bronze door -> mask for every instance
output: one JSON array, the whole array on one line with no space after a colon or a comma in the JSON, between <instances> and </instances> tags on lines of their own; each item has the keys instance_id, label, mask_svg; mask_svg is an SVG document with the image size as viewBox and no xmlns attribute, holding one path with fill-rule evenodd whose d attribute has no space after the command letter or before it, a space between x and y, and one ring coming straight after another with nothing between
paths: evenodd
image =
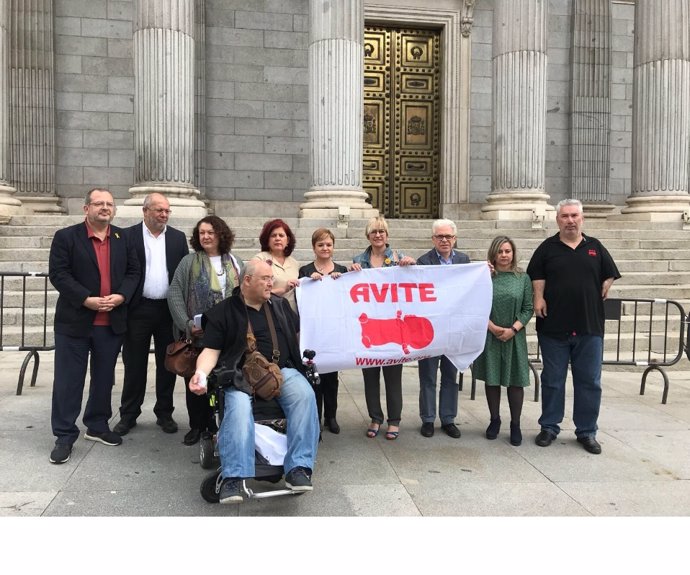
<instances>
[{"instance_id":1,"label":"bronze door","mask_svg":"<svg viewBox=\"0 0 690 575\"><path fill-rule=\"evenodd\" d=\"M431 30L397 29L366 25L364 47L364 72L363 187L370 194L372 205L388 218L437 218L439 213L440 71L440 31Z\"/></svg>"}]
</instances>

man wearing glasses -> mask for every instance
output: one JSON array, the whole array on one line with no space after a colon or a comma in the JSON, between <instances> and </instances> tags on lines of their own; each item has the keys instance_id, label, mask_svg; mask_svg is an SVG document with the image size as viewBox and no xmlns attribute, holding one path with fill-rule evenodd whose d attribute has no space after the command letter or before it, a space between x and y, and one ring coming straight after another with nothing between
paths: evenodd
<instances>
[{"instance_id":1,"label":"man wearing glasses","mask_svg":"<svg viewBox=\"0 0 690 575\"><path fill-rule=\"evenodd\" d=\"M218 434L218 449L220 458L222 482L219 491L220 504L238 504L245 499L244 479L255 477L255 441L252 390L244 380L242 366L247 348L247 331L250 324L254 334L258 351L267 358L275 357L271 329L275 330L279 352L276 361L283 376L278 402L287 419L287 452L284 459L285 483L290 490L297 492L313 491L311 479L316 457L320 432L318 415L314 393L305 376L299 348L299 320L286 299L271 293L274 279L272 265L265 261L253 259L248 261L240 274L240 286L233 291L233 295L217 304L204 314L203 319L205 348L197 359L196 372L190 381L188 389L200 396L207 392L207 377L217 365L226 376L217 375L223 387L224 414Z\"/></svg>"},{"instance_id":2,"label":"man wearing glasses","mask_svg":"<svg viewBox=\"0 0 690 575\"><path fill-rule=\"evenodd\" d=\"M109 429L109 421L112 415L111 398L115 365L127 327L127 305L134 295L140 276L140 268L134 247L120 228L110 225L116 210L111 192L96 187L86 195L84 206L85 221L56 232L51 245L49 260L49 278L59 294L54 317L55 355L51 423L56 442L50 456L50 463L61 464L70 459L73 444L78 439L79 431L76 421L80 413L86 374L90 355L90 388L83 418L86 429L85 439L113 446L122 444L121 437Z\"/></svg>"},{"instance_id":3,"label":"man wearing glasses","mask_svg":"<svg viewBox=\"0 0 690 575\"><path fill-rule=\"evenodd\" d=\"M441 377L438 406L441 429L452 438L459 438L461 434L460 430L454 422L457 415L458 397L457 369L445 355L418 361L420 388L419 405L422 424L420 432L425 437L432 437L434 433L434 424L436 417L436 398L437 372L440 365ZM428 252L418 258L417 265L450 265L470 263L470 258L466 254L453 250L456 241L457 227L453 221L445 219L440 219L433 222L432 227L432 239L434 247Z\"/></svg>"},{"instance_id":4,"label":"man wearing glasses","mask_svg":"<svg viewBox=\"0 0 690 575\"><path fill-rule=\"evenodd\" d=\"M167 224L171 212L169 201L161 193L151 193L145 197L143 205L143 221L124 231L134 246L142 272L140 282L129 306L128 317L128 328L124 338L122 353L124 365L124 379L120 409L120 420L113 430L120 435L125 435L135 426L144 400L147 381L148 361L151 339L153 336L156 367L156 402L153 409L157 425L166 433L176 433L179 427L172 417L173 409L173 394L176 375L166 370L164 364L166 347L174 341L173 324L167 301L168 289L179 261L190 252L185 234Z\"/></svg>"}]
</instances>

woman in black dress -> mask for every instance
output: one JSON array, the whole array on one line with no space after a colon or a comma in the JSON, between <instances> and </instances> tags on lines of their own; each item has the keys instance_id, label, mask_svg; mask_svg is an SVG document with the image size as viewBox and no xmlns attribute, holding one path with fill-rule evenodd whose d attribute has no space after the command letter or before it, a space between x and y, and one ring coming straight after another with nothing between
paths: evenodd
<instances>
[{"instance_id":1,"label":"woman in black dress","mask_svg":"<svg viewBox=\"0 0 690 575\"><path fill-rule=\"evenodd\" d=\"M343 273L347 272L347 268L334 262L332 258L334 250L335 239L333 234L329 229L319 228L312 234L312 244L316 259L311 263L301 267L299 271L299 279L308 277L314 280L321 280L324 276L329 275L335 279ZM319 422L323 418L324 424L327 429L337 435L340 431L340 427L336 419L338 387L338 372L320 373L320 385L316 387L316 394Z\"/></svg>"}]
</instances>

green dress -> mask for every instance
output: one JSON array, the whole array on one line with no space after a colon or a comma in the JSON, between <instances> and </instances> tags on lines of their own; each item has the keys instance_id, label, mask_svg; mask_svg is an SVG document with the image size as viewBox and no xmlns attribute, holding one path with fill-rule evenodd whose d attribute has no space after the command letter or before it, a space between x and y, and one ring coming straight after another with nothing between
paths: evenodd
<instances>
[{"instance_id":1,"label":"green dress","mask_svg":"<svg viewBox=\"0 0 690 575\"><path fill-rule=\"evenodd\" d=\"M489 385L515 386L524 387L529 386L529 364L525 329L521 329L514 337L506 342L502 342L487 330L487 336L484 351L473 363L472 370L475 377ZM493 299L490 320L498 326L509 327L518 319L525 326L533 314L533 293L530 278L526 273L496 272L493 278Z\"/></svg>"}]
</instances>

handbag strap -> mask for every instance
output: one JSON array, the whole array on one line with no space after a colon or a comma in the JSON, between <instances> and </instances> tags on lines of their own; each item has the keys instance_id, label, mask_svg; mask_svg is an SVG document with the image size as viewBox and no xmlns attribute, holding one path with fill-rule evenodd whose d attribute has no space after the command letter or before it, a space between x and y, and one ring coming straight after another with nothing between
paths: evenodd
<instances>
[{"instance_id":1,"label":"handbag strap","mask_svg":"<svg viewBox=\"0 0 690 575\"><path fill-rule=\"evenodd\" d=\"M272 358L271 357L272 362L278 364L280 356L280 351L273 319L272 314L269 309L267 303L263 303L263 307L265 315L266 315L272 342L273 347Z\"/></svg>"},{"instance_id":2,"label":"handbag strap","mask_svg":"<svg viewBox=\"0 0 690 575\"><path fill-rule=\"evenodd\" d=\"M272 314L268 308L267 303L264 303L262 307L267 319L273 347L271 361L276 364L278 364L280 356L280 352L274 323ZM250 320L248 318L247 339L247 349L250 353L256 350L256 340Z\"/></svg>"}]
</instances>

